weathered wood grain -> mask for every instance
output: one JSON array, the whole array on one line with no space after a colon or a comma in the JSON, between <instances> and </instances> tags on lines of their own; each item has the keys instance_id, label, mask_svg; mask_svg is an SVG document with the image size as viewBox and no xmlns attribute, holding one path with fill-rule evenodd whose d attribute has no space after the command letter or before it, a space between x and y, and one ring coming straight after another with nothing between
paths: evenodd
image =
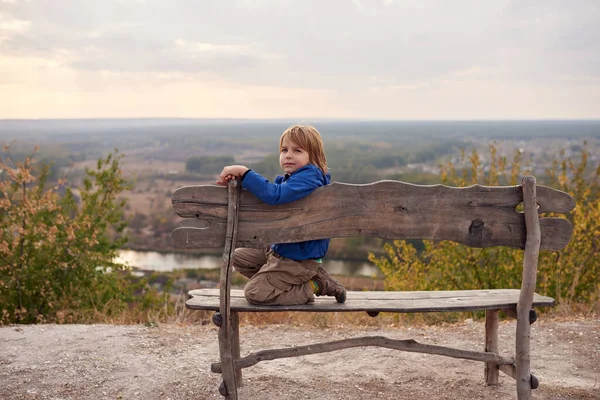
<instances>
[{"instance_id":1,"label":"weathered wood grain","mask_svg":"<svg viewBox=\"0 0 600 400\"><path fill-rule=\"evenodd\" d=\"M239 343L234 343L236 339L239 341L238 328L239 323L237 314L231 312L231 303L230 292L232 264L233 260L238 224L239 196L240 191L239 184L235 179L228 184L228 214L223 257L223 264L220 276L219 303L219 308L222 318L222 323L218 332L220 358L223 369L222 375L225 392L224 397L231 400L237 400L237 385L236 372L234 366L235 353L239 350Z\"/></svg>"},{"instance_id":2,"label":"weathered wood grain","mask_svg":"<svg viewBox=\"0 0 600 400\"><path fill-rule=\"evenodd\" d=\"M454 188L441 185L423 186L394 181L381 181L373 184L357 185L337 183L317 189L313 194L296 202L273 206L264 204L247 191L242 191L240 199L239 223L236 247L260 248L272 243L284 243L334 237L372 236L387 239L413 239L450 240L473 247L507 246L524 249L526 236L524 215L515 209L522 201L522 186L500 187L471 186L466 188ZM181 248L223 248L227 213L226 193L223 188L214 186L190 186L176 190L172 199L174 208L180 216L200 218L208 223L208 228L181 227L173 231L172 235L175 245ZM564 248L571 238L572 226L567 220L559 218L541 218L542 250L558 250ZM574 200L570 195L554 189L540 187L542 195L538 196L539 212L569 212L574 206Z\"/></svg>"},{"instance_id":3,"label":"weathered wood grain","mask_svg":"<svg viewBox=\"0 0 600 400\"><path fill-rule=\"evenodd\" d=\"M304 346L297 346L289 348L263 350L248 355L235 361L235 368L246 368L257 364L262 361L301 356L341 350L347 348L372 346L404 351L440 355L456 358L480 361L497 365L510 365L514 363L514 359L503 357L497 354L486 352L479 352L434 345L422 344L412 339L402 340L392 339L381 336L368 336L321 343L316 343ZM221 373L221 367L220 363L215 363L211 365L211 371L217 373Z\"/></svg>"},{"instance_id":4,"label":"weathered wood grain","mask_svg":"<svg viewBox=\"0 0 600 400\"><path fill-rule=\"evenodd\" d=\"M513 208L523 202L521 185L513 186L486 186L476 185L460 188L441 185L418 185L397 181L380 181L375 183L363 184L349 184L337 182L318 189L309 197L314 197L317 205L330 200L352 201L357 200L361 202L377 194L384 194L391 197L392 201L405 200L409 203L418 205L421 200L433 200L439 207L450 208L465 205L472 207L504 207ZM207 217L214 214L217 219L226 219L227 192L224 187L213 185L199 185L182 187L173 192L172 199L173 207L177 214L183 217L197 217L198 213L207 213ZM537 185L539 213L555 212L564 214L571 211L575 206L575 199L567 193L552 188ZM241 194L240 201L241 207L250 206L273 208L261 202L249 192L244 190ZM287 210L283 204L280 209Z\"/></svg>"},{"instance_id":5,"label":"weathered wood grain","mask_svg":"<svg viewBox=\"0 0 600 400\"><path fill-rule=\"evenodd\" d=\"M250 223L244 221L240 223L240 231L235 247L261 248L273 243L287 243L325 238L370 236L393 240L402 239L450 240L473 247L485 247L502 246L523 249L525 245L525 235L523 219L520 215L514 224L493 223L482 219L471 221L449 219L448 223L441 223L437 225L428 225L425 220L422 226L401 224L388 227L386 231L379 231L375 228L368 229L357 226L377 225L388 224L382 219L372 219L368 222L361 218L348 216L338 220L336 226L327 225L327 221L306 225L299 219L292 222ZM220 223L211 223L211 227L206 229L190 227L176 228L171 235L175 246L182 249L203 248L222 248L224 244L223 236L224 226ZM572 226L569 221L559 218L543 218L539 220L542 233L541 250L557 251L565 247L569 242L572 235Z\"/></svg>"},{"instance_id":6,"label":"weathered wood grain","mask_svg":"<svg viewBox=\"0 0 600 400\"><path fill-rule=\"evenodd\" d=\"M530 337L531 331L529 319L529 315L532 305L536 285L538 260L541 238L539 217L536 208L537 201L536 180L533 176L523 177L523 202L527 233L526 244L524 255L521 290L517 307L516 350L516 374L517 394L519 400L529 400L533 397L531 391L530 358Z\"/></svg>"},{"instance_id":7,"label":"weathered wood grain","mask_svg":"<svg viewBox=\"0 0 600 400\"><path fill-rule=\"evenodd\" d=\"M239 319L239 313L235 311L230 311L231 315L232 327L231 348L233 361L235 367L235 361L239 359L241 352L240 342ZM243 385L242 376L242 370L236 367L235 369L236 385L238 389Z\"/></svg>"},{"instance_id":8,"label":"weathered wood grain","mask_svg":"<svg viewBox=\"0 0 600 400\"><path fill-rule=\"evenodd\" d=\"M272 312L293 311L316 312L351 312L362 311L385 312L400 312L404 313L487 310L515 308L518 301L520 290L516 289L500 289L494 290L436 291L423 291L401 292L384 291L378 292L365 292L347 291L347 301L342 304L332 301L331 297L316 298L315 302L302 305L284 306L264 306L248 304L242 290L231 290L231 310L242 312ZM199 289L188 292L191 297L186 303L186 308L198 310L217 310L219 306L219 289ZM533 306L554 306L554 299L536 294L533 301Z\"/></svg>"},{"instance_id":9,"label":"weathered wood grain","mask_svg":"<svg viewBox=\"0 0 600 400\"><path fill-rule=\"evenodd\" d=\"M498 338L499 316L499 310L486 310L485 329L485 352L489 352L499 354ZM487 386L498 385L499 371L498 364L490 363L485 363L484 374Z\"/></svg>"}]
</instances>

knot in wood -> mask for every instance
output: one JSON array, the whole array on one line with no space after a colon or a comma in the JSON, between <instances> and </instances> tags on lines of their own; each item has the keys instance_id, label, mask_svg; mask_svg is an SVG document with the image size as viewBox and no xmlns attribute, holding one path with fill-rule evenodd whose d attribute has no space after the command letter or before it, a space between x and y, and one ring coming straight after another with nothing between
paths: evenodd
<instances>
[{"instance_id":1,"label":"knot in wood","mask_svg":"<svg viewBox=\"0 0 600 400\"><path fill-rule=\"evenodd\" d=\"M409 211L406 207L402 206L398 206L394 208L394 212L397 214L408 213Z\"/></svg>"},{"instance_id":2,"label":"knot in wood","mask_svg":"<svg viewBox=\"0 0 600 400\"><path fill-rule=\"evenodd\" d=\"M469 235L474 237L481 238L483 237L483 231L485 223L481 220L479 219L474 219L469 227Z\"/></svg>"}]
</instances>

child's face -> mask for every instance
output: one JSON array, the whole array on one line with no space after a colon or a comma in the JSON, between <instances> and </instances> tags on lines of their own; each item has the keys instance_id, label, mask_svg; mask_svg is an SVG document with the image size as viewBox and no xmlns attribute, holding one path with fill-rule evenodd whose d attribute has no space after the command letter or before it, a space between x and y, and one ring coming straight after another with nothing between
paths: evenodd
<instances>
[{"instance_id":1,"label":"child's face","mask_svg":"<svg viewBox=\"0 0 600 400\"><path fill-rule=\"evenodd\" d=\"M282 144L280 154L280 165L286 174L292 174L297 170L309 164L310 158L308 152L287 138L284 138Z\"/></svg>"}]
</instances>

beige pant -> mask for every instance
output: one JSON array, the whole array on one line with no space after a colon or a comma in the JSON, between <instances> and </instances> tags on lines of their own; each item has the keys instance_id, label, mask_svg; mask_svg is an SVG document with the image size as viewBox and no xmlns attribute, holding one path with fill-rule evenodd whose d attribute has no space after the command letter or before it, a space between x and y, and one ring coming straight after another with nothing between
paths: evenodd
<instances>
[{"instance_id":1,"label":"beige pant","mask_svg":"<svg viewBox=\"0 0 600 400\"><path fill-rule=\"evenodd\" d=\"M244 289L246 299L250 303L260 305L292 305L303 304L314 301L314 296L312 288L308 281L316 275L319 264L313 260L297 261L282 257L275 253L270 248L262 249L239 248L235 250L233 268L250 279Z\"/></svg>"}]
</instances>

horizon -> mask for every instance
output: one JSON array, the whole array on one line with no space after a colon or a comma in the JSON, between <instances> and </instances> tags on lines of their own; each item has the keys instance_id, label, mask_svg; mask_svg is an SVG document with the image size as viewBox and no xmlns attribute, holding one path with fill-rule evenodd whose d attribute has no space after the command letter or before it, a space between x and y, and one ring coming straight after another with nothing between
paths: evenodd
<instances>
[{"instance_id":1,"label":"horizon","mask_svg":"<svg viewBox=\"0 0 600 400\"><path fill-rule=\"evenodd\" d=\"M83 135L89 138L95 135L97 140L105 136L119 134L122 139L124 135L153 135L173 137L182 136L212 137L219 131L220 140L227 140L236 137L252 137L266 139L269 135L280 134L285 128L298 123L315 126L325 137L332 138L396 138L419 137L440 138L475 137L515 138L540 137L565 138L583 137L596 138L600 137L600 119L509 120L421 120L345 119L229 119L195 118L80 118L72 119L0 119L0 140L25 140L25 138L35 138L69 136L73 138Z\"/></svg>"},{"instance_id":2,"label":"horizon","mask_svg":"<svg viewBox=\"0 0 600 400\"><path fill-rule=\"evenodd\" d=\"M503 118L491 119L483 118L479 119L475 118L469 119L412 119L408 118L402 119L366 118L307 117L257 118L221 118L199 117L91 117L71 118L49 117L47 118L0 118L0 122L4 122L9 121L13 122L46 121L98 121L102 120L125 121L147 121L158 120L162 121L166 120L197 121L223 121L242 122L247 121L251 122L264 121L284 122L292 120L301 121L309 120L316 122L581 122L600 122L600 117L596 118Z\"/></svg>"}]
</instances>

